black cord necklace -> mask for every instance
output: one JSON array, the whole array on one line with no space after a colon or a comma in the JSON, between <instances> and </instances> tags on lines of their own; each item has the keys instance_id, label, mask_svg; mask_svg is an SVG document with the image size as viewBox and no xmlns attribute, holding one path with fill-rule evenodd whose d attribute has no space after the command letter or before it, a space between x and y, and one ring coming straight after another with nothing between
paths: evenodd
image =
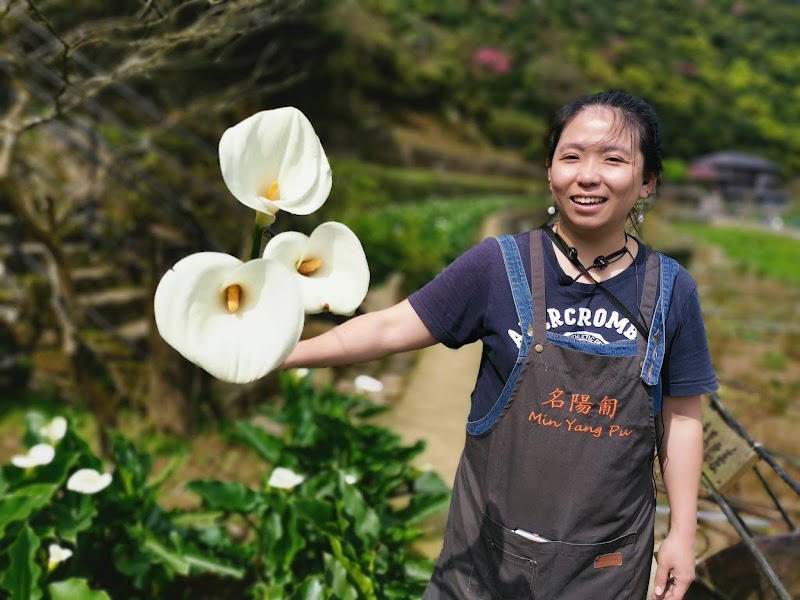
<instances>
[{"instance_id":1,"label":"black cord necklace","mask_svg":"<svg viewBox=\"0 0 800 600\"><path fill-rule=\"evenodd\" d=\"M628 234L625 234L626 245L622 248L609 255L597 257L592 265L587 268L579 261L577 250L573 247L568 246L564 239L547 224L541 227L560 250L579 271L578 277L572 278L564 274L557 279L560 286L570 286L582 276L586 276L593 281L596 288L600 290L619 311L628 318L645 340L648 339L648 331L644 324L623 305L620 300L604 287L601 282L595 279L589 269L594 268L603 269L620 258L626 253L630 254L627 248Z\"/></svg>"},{"instance_id":2,"label":"black cord necklace","mask_svg":"<svg viewBox=\"0 0 800 600\"><path fill-rule=\"evenodd\" d=\"M567 258L579 271L578 277L572 278L566 276L558 278L561 285L570 285L578 280L581 276L586 275L595 283L597 283L588 271L595 269L603 270L611 264L619 260L626 254L630 254L627 247L628 241L628 235L625 231L625 245L618 250L610 254L596 257L591 265L585 267L578 257L578 253L576 248L568 245L561 235L551 227L547 227L546 230L559 249Z\"/></svg>"}]
</instances>

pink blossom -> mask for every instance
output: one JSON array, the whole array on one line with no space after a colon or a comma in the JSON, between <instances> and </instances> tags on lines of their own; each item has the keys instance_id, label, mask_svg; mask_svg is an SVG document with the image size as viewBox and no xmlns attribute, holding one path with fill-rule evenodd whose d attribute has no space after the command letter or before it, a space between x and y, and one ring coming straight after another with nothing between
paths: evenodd
<instances>
[{"instance_id":1,"label":"pink blossom","mask_svg":"<svg viewBox=\"0 0 800 600\"><path fill-rule=\"evenodd\" d=\"M492 47L482 47L475 50L472 56L472 64L474 68L480 71L494 75L502 75L510 71L512 62L510 55L505 51L501 49Z\"/></svg>"}]
</instances>

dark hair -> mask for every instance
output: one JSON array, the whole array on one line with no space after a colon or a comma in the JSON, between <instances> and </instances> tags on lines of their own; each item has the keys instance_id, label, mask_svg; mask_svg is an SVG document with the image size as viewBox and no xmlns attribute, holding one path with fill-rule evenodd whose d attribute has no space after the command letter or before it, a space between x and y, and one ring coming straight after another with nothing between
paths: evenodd
<instances>
[{"instance_id":1,"label":"dark hair","mask_svg":"<svg viewBox=\"0 0 800 600\"><path fill-rule=\"evenodd\" d=\"M552 161L557 146L563 131L573 118L587 108L595 106L609 108L615 110L623 120L623 124L637 134L639 148L644 158L643 172L648 179L653 176L659 181L662 172L661 149L661 140L658 119L655 113L648 103L623 91L612 90L604 92L580 97L563 106L557 113L547 138L548 152L548 163Z\"/></svg>"}]
</instances>

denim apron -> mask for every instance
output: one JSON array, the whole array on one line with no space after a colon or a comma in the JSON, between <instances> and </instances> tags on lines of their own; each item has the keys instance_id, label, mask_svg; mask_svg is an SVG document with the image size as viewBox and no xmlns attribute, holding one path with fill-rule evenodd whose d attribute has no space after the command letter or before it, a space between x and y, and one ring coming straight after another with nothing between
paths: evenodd
<instances>
[{"instance_id":1,"label":"denim apron","mask_svg":"<svg viewBox=\"0 0 800 600\"><path fill-rule=\"evenodd\" d=\"M646 268L640 312L650 326L648 339L624 340L601 346L546 331L542 237L536 229L531 234L531 286L527 281L516 242L509 236L498 237L523 334L518 359L497 402L485 417L467 424L467 438L457 471L441 555L423 599L427 600L476 598L514 600L600 600L643 599L647 593L654 540L655 489L653 479L655 448L654 415L661 409L660 372L665 347L664 326L677 268L676 262L644 246Z\"/></svg>"}]
</instances>

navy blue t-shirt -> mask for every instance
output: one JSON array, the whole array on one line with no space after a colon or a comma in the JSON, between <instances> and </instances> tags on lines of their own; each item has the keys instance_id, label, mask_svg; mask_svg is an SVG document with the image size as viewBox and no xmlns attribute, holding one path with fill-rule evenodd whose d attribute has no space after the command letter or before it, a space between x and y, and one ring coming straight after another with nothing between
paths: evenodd
<instances>
[{"instance_id":1,"label":"navy blue t-shirt","mask_svg":"<svg viewBox=\"0 0 800 600\"><path fill-rule=\"evenodd\" d=\"M500 248L496 238L487 238L463 254L434 279L409 297L409 302L435 338L448 347L455 348L479 340L483 341L483 353L468 421L474 421L486 415L499 397L515 363L522 334ZM663 395L668 396L692 396L717 390L717 382L712 366L695 282L683 267L677 275L666 324L667 347L662 372ZM600 344L636 338L638 331L593 284L575 282L569 286L559 286L558 277L565 274L558 263L551 241L541 230L535 230L542 237L545 259L545 291L547 310L547 330ZM645 252L640 249L634 264L602 284L637 317L645 276ZM515 236L527 277L530 282L530 232Z\"/></svg>"}]
</instances>

